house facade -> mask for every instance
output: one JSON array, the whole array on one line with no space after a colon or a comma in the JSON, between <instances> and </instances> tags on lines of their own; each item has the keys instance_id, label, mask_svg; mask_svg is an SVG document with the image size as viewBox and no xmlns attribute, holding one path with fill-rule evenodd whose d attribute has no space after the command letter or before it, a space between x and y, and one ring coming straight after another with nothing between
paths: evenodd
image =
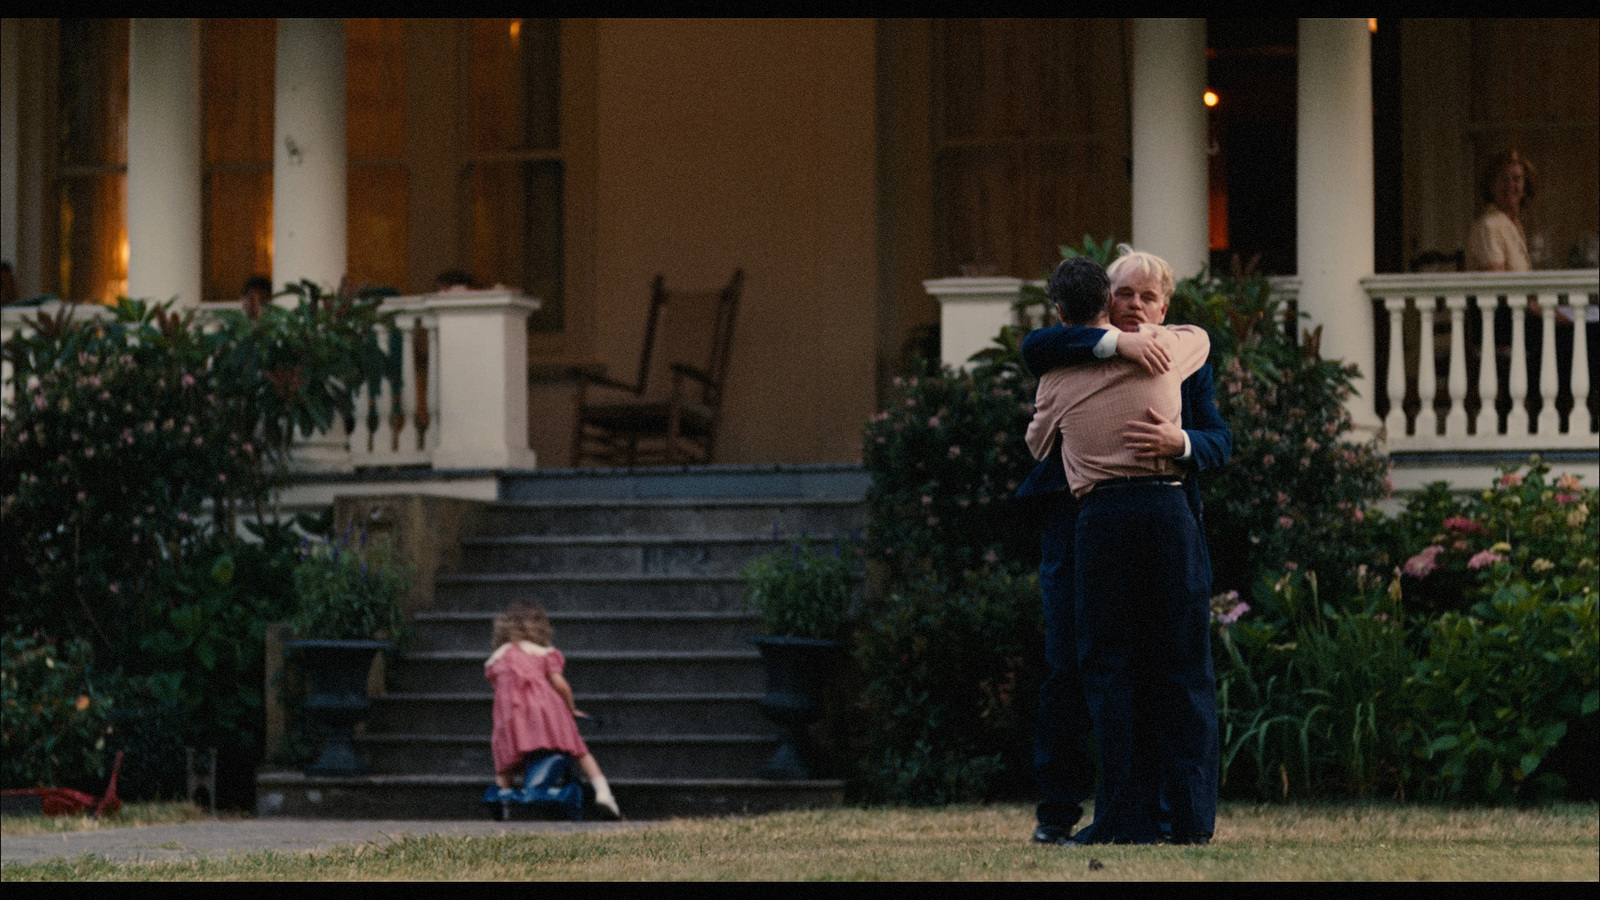
<instances>
[{"instance_id":1,"label":"house facade","mask_svg":"<svg viewBox=\"0 0 1600 900\"><path fill-rule=\"evenodd\" d=\"M1457 477L1530 449L1551 452L1597 481L1589 328L1578 328L1575 349L1511 380L1515 397L1571 395L1503 433L1462 421L1466 354L1424 340L1412 360L1382 363L1376 308L1419 309L1462 346L1462 316L1496 298L1516 308L1539 296L1548 335L1593 315L1600 160L1600 31L1595 20L942 20L599 20L565 19L86 20L6 18L0 26L0 169L4 172L0 253L13 264L19 295L102 301L120 293L197 304L231 302L246 276L391 285L400 291L411 371L435 434L336 436L322 450L330 468L429 464L442 471L567 466L571 365L628 377L637 365L651 283L713 288L746 271L716 461L749 465L859 461L859 430L939 324L948 363L989 339L1003 295L1047 270L1061 244L1113 235L1170 259L1180 273L1255 252L1322 333L1322 354L1357 361L1365 375L1355 419L1411 458L1420 480ZM1426 251L1456 252L1480 206L1476 174L1494 154L1514 146L1539 164L1544 184L1526 222L1538 277L1405 274ZM466 269L487 290L449 299L432 293L441 271ZM1397 427L1398 398L1420 370L1419 394L1437 406Z\"/></svg>"}]
</instances>

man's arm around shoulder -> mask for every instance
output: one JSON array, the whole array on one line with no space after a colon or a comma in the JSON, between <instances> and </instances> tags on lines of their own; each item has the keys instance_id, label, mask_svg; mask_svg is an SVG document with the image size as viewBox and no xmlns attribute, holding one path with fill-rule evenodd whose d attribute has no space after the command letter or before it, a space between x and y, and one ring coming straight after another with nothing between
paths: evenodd
<instances>
[{"instance_id":1,"label":"man's arm around shoulder","mask_svg":"<svg viewBox=\"0 0 1600 900\"><path fill-rule=\"evenodd\" d=\"M1030 373L1037 377L1055 368L1076 365L1097 359L1095 348L1107 335L1109 329L1074 325L1058 325L1032 330L1023 338L1022 349L1024 362Z\"/></svg>"}]
</instances>

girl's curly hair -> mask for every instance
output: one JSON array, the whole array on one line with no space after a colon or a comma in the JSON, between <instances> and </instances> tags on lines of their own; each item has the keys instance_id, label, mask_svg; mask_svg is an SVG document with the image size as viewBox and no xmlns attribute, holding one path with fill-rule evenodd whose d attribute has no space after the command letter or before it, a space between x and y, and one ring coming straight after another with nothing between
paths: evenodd
<instances>
[{"instance_id":1,"label":"girl's curly hair","mask_svg":"<svg viewBox=\"0 0 1600 900\"><path fill-rule=\"evenodd\" d=\"M545 610L535 601L513 601L494 621L492 648L497 648L506 643L525 640L544 646L552 646L553 630Z\"/></svg>"}]
</instances>

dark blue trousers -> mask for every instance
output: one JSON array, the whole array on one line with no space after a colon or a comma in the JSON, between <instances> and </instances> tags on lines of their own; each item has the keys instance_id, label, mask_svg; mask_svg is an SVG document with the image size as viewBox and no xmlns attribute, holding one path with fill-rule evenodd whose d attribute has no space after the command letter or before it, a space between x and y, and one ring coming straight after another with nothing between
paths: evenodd
<instances>
[{"instance_id":1,"label":"dark blue trousers","mask_svg":"<svg viewBox=\"0 0 1600 900\"><path fill-rule=\"evenodd\" d=\"M1165 791L1175 838L1214 833L1219 745L1209 627L1210 566L1202 534L1182 487L1142 483L1092 491L1082 499L1076 522L1075 567L1078 603L1075 624L1079 670L1098 748L1102 782L1096 794L1093 839L1098 842L1154 842L1162 836L1157 814Z\"/></svg>"},{"instance_id":2,"label":"dark blue trousers","mask_svg":"<svg viewBox=\"0 0 1600 900\"><path fill-rule=\"evenodd\" d=\"M1094 794L1095 766L1091 737L1092 727L1078 670L1075 621L1075 581L1073 559L1078 503L1068 491L1062 490L1049 515L1042 534L1040 578L1045 626L1045 656L1049 672L1040 690L1034 750L1034 769L1041 797L1036 813L1038 824L1070 829L1082 817L1082 804Z\"/></svg>"}]
</instances>

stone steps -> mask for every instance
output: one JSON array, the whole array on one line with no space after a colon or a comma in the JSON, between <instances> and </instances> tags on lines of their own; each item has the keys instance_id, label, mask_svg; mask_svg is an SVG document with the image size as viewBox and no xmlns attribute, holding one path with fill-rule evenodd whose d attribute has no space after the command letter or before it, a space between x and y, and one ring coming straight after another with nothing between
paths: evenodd
<instances>
[{"instance_id":1,"label":"stone steps","mask_svg":"<svg viewBox=\"0 0 1600 900\"><path fill-rule=\"evenodd\" d=\"M698 467L682 470L539 473L502 479L501 501L484 507L473 532L460 540L457 568L434 579L433 607L415 616L412 649L387 667L388 694L380 697L355 747L374 773L358 778L309 778L299 773L269 772L257 777L262 814L337 817L474 817L487 814L478 799L492 779L489 744L493 697L483 676L494 616L515 600L535 600L548 611L578 705L602 721L583 725L584 736L629 818L751 812L839 803L842 781L770 781L753 777L777 746L777 728L759 713L766 680L758 652L748 641L758 621L743 609L740 573L751 558L802 539L821 546L858 536L864 525L865 476L857 466L807 467Z\"/></svg>"},{"instance_id":2,"label":"stone steps","mask_svg":"<svg viewBox=\"0 0 1600 900\"><path fill-rule=\"evenodd\" d=\"M673 650L701 645L733 647L756 630L757 618L744 612L695 610L682 612L624 611L552 612L550 616L557 643L565 655L622 647L640 650ZM488 653L487 645L495 613L484 611L421 613L414 619L418 641L441 650Z\"/></svg>"},{"instance_id":3,"label":"stone steps","mask_svg":"<svg viewBox=\"0 0 1600 900\"><path fill-rule=\"evenodd\" d=\"M695 734L760 734L770 727L757 709L761 692L742 693L716 693L580 694L575 697L581 709L602 721L605 727L589 732L594 736L615 733L660 733L673 729ZM402 732L418 721L428 721L435 734L486 735L492 720L492 693L475 694L390 694L374 699L374 709L368 730Z\"/></svg>"}]
</instances>

